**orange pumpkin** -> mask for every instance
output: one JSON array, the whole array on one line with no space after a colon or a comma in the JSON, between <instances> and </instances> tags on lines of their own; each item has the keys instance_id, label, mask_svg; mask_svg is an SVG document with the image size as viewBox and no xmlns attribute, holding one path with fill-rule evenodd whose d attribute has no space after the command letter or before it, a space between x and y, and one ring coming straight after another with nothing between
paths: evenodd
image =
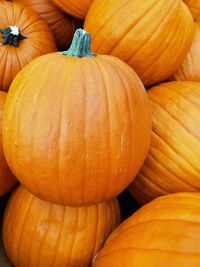
<instances>
[{"instance_id":1,"label":"orange pumpkin","mask_svg":"<svg viewBox=\"0 0 200 267\"><path fill-rule=\"evenodd\" d=\"M93 206L76 208L54 205L43 201L35 197L24 188L21 185L13 194L10 199L5 214L3 224L3 241L6 252L12 264L17 267L47 267L51 266L68 267L73 267L77 266L84 267L88 267L91 262L93 257L100 249L109 235L119 223L120 219L120 213L117 200L113 199Z\"/></svg>"},{"instance_id":2,"label":"orange pumpkin","mask_svg":"<svg viewBox=\"0 0 200 267\"><path fill-rule=\"evenodd\" d=\"M56 51L56 47L53 35L45 22L30 8L18 3L5 1L0 1L0 12L1 16L0 23L0 44L1 42L0 51L0 90L8 91L10 85L12 81L18 72L27 64L35 58L41 55Z\"/></svg>"},{"instance_id":3,"label":"orange pumpkin","mask_svg":"<svg viewBox=\"0 0 200 267\"><path fill-rule=\"evenodd\" d=\"M174 74L173 73L172 80L185 81L193 81L200 82L200 24L194 23L196 24L195 37L193 41L193 43L189 52L186 58L182 64Z\"/></svg>"},{"instance_id":4,"label":"orange pumpkin","mask_svg":"<svg viewBox=\"0 0 200 267\"><path fill-rule=\"evenodd\" d=\"M162 0L158 1L152 0L114 0L95 0L87 14L84 27L86 31L90 32L93 38L92 45L93 51L102 54L109 54L118 57L130 65L136 72L146 86L154 84L166 79L173 74L186 57L193 40L194 32L194 25L192 17L186 5L181 0Z\"/></svg>"},{"instance_id":5,"label":"orange pumpkin","mask_svg":"<svg viewBox=\"0 0 200 267\"><path fill-rule=\"evenodd\" d=\"M20 182L38 197L57 204L77 206L94 204L113 197L125 189L132 181L143 164L149 147L151 131L151 119L146 91L138 77L130 67L115 57L95 55L91 53L89 44L91 36L82 30L77 30L71 47L68 52L48 54L35 60L22 70L13 82L6 103L4 115L3 140L6 157L10 167Z\"/></svg>"},{"instance_id":6,"label":"orange pumpkin","mask_svg":"<svg viewBox=\"0 0 200 267\"><path fill-rule=\"evenodd\" d=\"M118 227L111 235L105 245L96 258L92 267L129 267L131 266L142 267L146 266L151 267L193 267L200 266L200 233L200 193L179 193L159 198L146 205L139 210Z\"/></svg>"},{"instance_id":7,"label":"orange pumpkin","mask_svg":"<svg viewBox=\"0 0 200 267\"><path fill-rule=\"evenodd\" d=\"M30 7L40 15L42 19L44 19L47 23L52 31L56 40L57 45L60 50L65 49L70 41L72 37L75 30L76 25L75 24L75 20L71 17L67 15L59 9L54 5L52 3L50 0L14 0L15 2L19 2L25 5Z\"/></svg>"},{"instance_id":8,"label":"orange pumpkin","mask_svg":"<svg viewBox=\"0 0 200 267\"><path fill-rule=\"evenodd\" d=\"M70 15L78 18L83 19L85 18L87 13L89 9L89 8L94 0L83 0L79 1L75 0L52 0L53 3L65 12Z\"/></svg>"},{"instance_id":9,"label":"orange pumpkin","mask_svg":"<svg viewBox=\"0 0 200 267\"><path fill-rule=\"evenodd\" d=\"M193 17L195 21L200 21L200 0L184 0L184 1L187 5L188 6Z\"/></svg>"},{"instance_id":10,"label":"orange pumpkin","mask_svg":"<svg viewBox=\"0 0 200 267\"><path fill-rule=\"evenodd\" d=\"M140 172L132 185L131 184L130 190L135 198L141 203L145 203L159 196L171 193L179 192L200 191L200 83L190 82L177 82L179 81L161 84L149 90L148 94L152 111L152 135L150 149L145 162Z\"/></svg>"},{"instance_id":11,"label":"orange pumpkin","mask_svg":"<svg viewBox=\"0 0 200 267\"><path fill-rule=\"evenodd\" d=\"M3 150L2 143L2 121L3 109L7 94L5 92L1 92L0 90L0 196L2 196L8 192L16 183L17 181L14 177L9 168L6 162Z\"/></svg>"}]
</instances>

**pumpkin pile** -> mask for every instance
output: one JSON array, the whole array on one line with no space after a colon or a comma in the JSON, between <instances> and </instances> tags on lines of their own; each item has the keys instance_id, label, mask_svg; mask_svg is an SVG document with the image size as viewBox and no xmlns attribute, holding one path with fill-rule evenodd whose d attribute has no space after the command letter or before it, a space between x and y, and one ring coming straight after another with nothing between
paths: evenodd
<instances>
[{"instance_id":1,"label":"pumpkin pile","mask_svg":"<svg viewBox=\"0 0 200 267\"><path fill-rule=\"evenodd\" d=\"M200 1L164 0L86 0L82 1L72 0L0 0L0 196L6 195L18 182L17 187L7 195L8 201L3 218L2 235L5 252L11 264L16 267L111 267L163 267L200 267L199 233L200 225L200 26ZM123 202L121 196L132 197L138 202ZM145 204L132 215L132 211Z\"/></svg>"}]
</instances>

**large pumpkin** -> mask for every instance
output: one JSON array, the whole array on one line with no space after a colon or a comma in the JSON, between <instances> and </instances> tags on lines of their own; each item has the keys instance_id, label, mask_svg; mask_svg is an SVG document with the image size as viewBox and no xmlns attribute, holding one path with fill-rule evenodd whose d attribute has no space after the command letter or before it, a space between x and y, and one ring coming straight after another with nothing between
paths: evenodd
<instances>
[{"instance_id":1,"label":"large pumpkin","mask_svg":"<svg viewBox=\"0 0 200 267\"><path fill-rule=\"evenodd\" d=\"M19 2L25 5L30 7L40 15L42 19L44 19L47 23L52 31L55 37L57 45L60 50L65 49L70 41L75 30L75 20L71 17L67 15L59 9L54 5L52 3L50 0L14 0L15 2Z\"/></svg>"},{"instance_id":2,"label":"large pumpkin","mask_svg":"<svg viewBox=\"0 0 200 267\"><path fill-rule=\"evenodd\" d=\"M10 167L18 179L23 184L35 195L50 202L75 206L93 204L114 197L126 188L131 182L143 164L149 147L151 131L151 119L146 91L138 77L130 67L115 57L95 55L91 53L89 45L90 37L85 31L77 30L70 50L63 53L54 53L38 58L23 69L13 82L5 105L3 135L5 154Z\"/></svg>"},{"instance_id":3,"label":"large pumpkin","mask_svg":"<svg viewBox=\"0 0 200 267\"><path fill-rule=\"evenodd\" d=\"M175 72L186 56L192 43L194 31L194 25L192 17L187 7L183 1L177 0L127 0L95 0L90 9L86 17L84 28L92 34L92 47L93 51L102 54L109 54L118 57L130 65L136 72L146 86L153 84L166 79Z\"/></svg>"},{"instance_id":4,"label":"large pumpkin","mask_svg":"<svg viewBox=\"0 0 200 267\"><path fill-rule=\"evenodd\" d=\"M24 188L21 185L13 194L10 199L5 214L3 224L3 241L6 252L12 264L17 267L58 267L88 267L94 256L102 246L109 235L119 223L120 219L120 213L118 203L116 199L111 200L92 206L87 207L73 208L51 204L43 201L35 197Z\"/></svg>"},{"instance_id":5,"label":"large pumpkin","mask_svg":"<svg viewBox=\"0 0 200 267\"><path fill-rule=\"evenodd\" d=\"M141 170L130 189L135 198L142 204L161 195L178 192L200 191L200 83L190 82L169 82L157 86L148 90L148 94L152 111L152 135L150 149L145 162Z\"/></svg>"},{"instance_id":6,"label":"large pumpkin","mask_svg":"<svg viewBox=\"0 0 200 267\"><path fill-rule=\"evenodd\" d=\"M193 43L189 52L186 58L179 68L178 69L173 75L172 78L173 80L188 81L193 81L200 82L200 24L194 23L196 24L195 37L193 41Z\"/></svg>"},{"instance_id":7,"label":"large pumpkin","mask_svg":"<svg viewBox=\"0 0 200 267\"><path fill-rule=\"evenodd\" d=\"M5 92L1 92L0 90L0 196L4 195L6 193L15 185L17 181L14 177L9 168L6 162L3 150L2 143L2 121L3 109L7 94Z\"/></svg>"},{"instance_id":8,"label":"large pumpkin","mask_svg":"<svg viewBox=\"0 0 200 267\"><path fill-rule=\"evenodd\" d=\"M200 0L184 0L185 4L186 3L190 10L191 14L192 14L195 21L200 21Z\"/></svg>"},{"instance_id":9,"label":"large pumpkin","mask_svg":"<svg viewBox=\"0 0 200 267\"><path fill-rule=\"evenodd\" d=\"M112 233L104 247L94 261L93 267L146 267L195 267L200 266L200 233L200 193L179 193L159 198L146 205L130 217Z\"/></svg>"},{"instance_id":10,"label":"large pumpkin","mask_svg":"<svg viewBox=\"0 0 200 267\"><path fill-rule=\"evenodd\" d=\"M83 19L85 18L89 8L94 0L83 0L79 1L75 0L52 0L53 3L61 9L68 14L69 14L72 16Z\"/></svg>"},{"instance_id":11,"label":"large pumpkin","mask_svg":"<svg viewBox=\"0 0 200 267\"><path fill-rule=\"evenodd\" d=\"M35 58L41 55L56 51L56 47L53 35L45 22L40 18L38 14L34 12L31 8L23 6L22 4L13 2L13 3L6 1L0 1L0 43L2 43L0 47L0 90L8 91L10 85L12 81L18 72L27 64Z\"/></svg>"}]
</instances>

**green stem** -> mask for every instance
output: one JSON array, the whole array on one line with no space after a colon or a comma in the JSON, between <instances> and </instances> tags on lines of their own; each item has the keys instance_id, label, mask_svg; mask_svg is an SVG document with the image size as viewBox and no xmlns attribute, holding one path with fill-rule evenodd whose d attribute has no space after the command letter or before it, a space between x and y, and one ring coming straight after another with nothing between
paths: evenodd
<instances>
[{"instance_id":1,"label":"green stem","mask_svg":"<svg viewBox=\"0 0 200 267\"><path fill-rule=\"evenodd\" d=\"M27 38L23 36L20 32L19 28L16 26L9 26L9 27L4 29L0 29L0 33L2 33L2 44L5 45L11 45L17 47L19 47L19 42L24 39Z\"/></svg>"},{"instance_id":2,"label":"green stem","mask_svg":"<svg viewBox=\"0 0 200 267\"><path fill-rule=\"evenodd\" d=\"M62 52L63 55L82 58L83 57L94 57L97 55L91 52L91 35L82 29L77 29L75 32L70 48L66 51Z\"/></svg>"}]
</instances>

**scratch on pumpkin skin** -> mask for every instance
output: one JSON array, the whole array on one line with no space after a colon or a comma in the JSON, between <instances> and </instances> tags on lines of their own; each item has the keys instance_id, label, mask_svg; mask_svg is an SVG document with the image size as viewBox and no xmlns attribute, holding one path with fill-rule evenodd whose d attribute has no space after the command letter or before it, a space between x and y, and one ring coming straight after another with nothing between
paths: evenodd
<instances>
[{"instance_id":1,"label":"scratch on pumpkin skin","mask_svg":"<svg viewBox=\"0 0 200 267\"><path fill-rule=\"evenodd\" d=\"M117 159L119 159L121 155L123 150L124 138L124 131L122 131L121 136L120 146L120 150L118 156L119 158Z\"/></svg>"},{"instance_id":2,"label":"scratch on pumpkin skin","mask_svg":"<svg viewBox=\"0 0 200 267\"><path fill-rule=\"evenodd\" d=\"M34 93L32 100L33 99L34 102L37 98L38 96L38 92L40 91L36 91L35 95Z\"/></svg>"},{"instance_id":3,"label":"scratch on pumpkin skin","mask_svg":"<svg viewBox=\"0 0 200 267\"><path fill-rule=\"evenodd\" d=\"M108 86L106 82L104 73L102 67L102 61L98 61L95 57L94 59L94 63L95 62L99 72L101 76L101 80L103 85L104 85L104 96L106 108L107 120L107 128L108 130L104 132L106 136L107 144L107 159L108 157L107 166L108 170L107 173L108 177L107 178L107 183L105 186L103 197L102 199L105 199L107 195L107 193L110 187L110 183L109 183L111 176L111 158L110 160L111 152L111 143L112 141L110 135L111 120L110 119L110 106L108 94Z\"/></svg>"},{"instance_id":4,"label":"scratch on pumpkin skin","mask_svg":"<svg viewBox=\"0 0 200 267\"><path fill-rule=\"evenodd\" d=\"M94 177L92 175L89 179L88 186L90 186L92 181L93 179L94 181Z\"/></svg>"},{"instance_id":5,"label":"scratch on pumpkin skin","mask_svg":"<svg viewBox=\"0 0 200 267\"><path fill-rule=\"evenodd\" d=\"M118 155L117 153L118 167L120 163L120 158L122 154L123 148L124 136L124 132L123 130L121 134L120 149ZM121 173L122 169L120 168L118 169L117 167L115 170L115 175L116 177Z\"/></svg>"},{"instance_id":6,"label":"scratch on pumpkin skin","mask_svg":"<svg viewBox=\"0 0 200 267\"><path fill-rule=\"evenodd\" d=\"M96 169L93 170L88 182L88 186L90 186L93 180L94 181L96 177Z\"/></svg>"}]
</instances>

